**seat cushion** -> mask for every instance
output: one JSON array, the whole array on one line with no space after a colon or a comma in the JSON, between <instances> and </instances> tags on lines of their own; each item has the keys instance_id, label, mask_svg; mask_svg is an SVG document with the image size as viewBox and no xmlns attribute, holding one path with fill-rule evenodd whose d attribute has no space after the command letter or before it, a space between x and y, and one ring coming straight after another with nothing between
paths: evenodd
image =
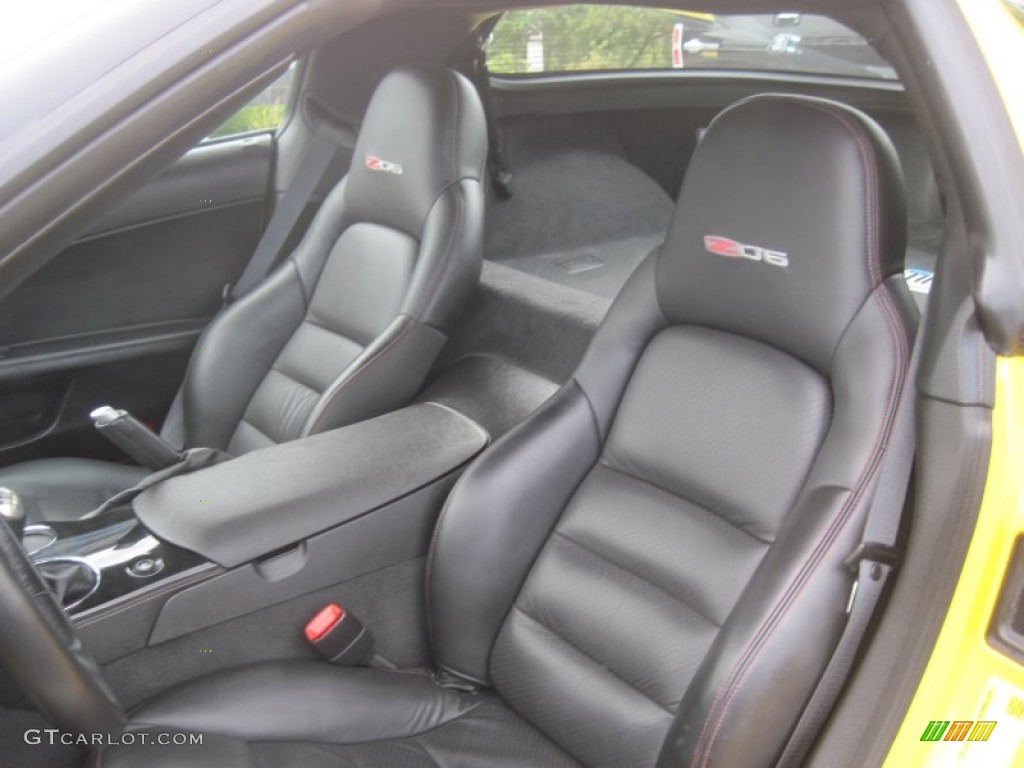
<instances>
[{"instance_id":1,"label":"seat cushion","mask_svg":"<svg viewBox=\"0 0 1024 768\"><path fill-rule=\"evenodd\" d=\"M28 524L50 521L62 521L77 520L98 507L115 494L136 484L150 473L145 468L88 459L70 458L55 458L27 462L0 469L0 486L9 487L20 495L25 507Z\"/></svg>"},{"instance_id":2,"label":"seat cushion","mask_svg":"<svg viewBox=\"0 0 1024 768\"><path fill-rule=\"evenodd\" d=\"M234 768L375 766L517 768L524 765L566 768L579 765L491 692L462 693L444 689L423 673L339 667L319 662L300 661L257 665L210 676L175 689L132 714L130 730L136 743L107 748L97 764L103 768L190 766ZM178 746L140 743L159 739L161 734L185 733L203 734L203 745Z\"/></svg>"}]
</instances>

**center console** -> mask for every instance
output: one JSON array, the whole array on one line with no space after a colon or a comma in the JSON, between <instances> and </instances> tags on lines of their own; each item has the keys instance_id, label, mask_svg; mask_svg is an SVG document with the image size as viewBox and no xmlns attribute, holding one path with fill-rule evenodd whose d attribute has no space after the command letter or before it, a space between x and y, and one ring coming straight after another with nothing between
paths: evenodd
<instances>
[{"instance_id":1,"label":"center console","mask_svg":"<svg viewBox=\"0 0 1024 768\"><path fill-rule=\"evenodd\" d=\"M26 527L23 541L35 564L64 603L82 639L100 663L212 625L425 554L436 517L458 475L485 446L489 436L475 422L444 406L429 403L415 405L359 424L257 451L207 468L169 478L145 490L131 502L88 520Z\"/></svg>"},{"instance_id":2,"label":"center console","mask_svg":"<svg viewBox=\"0 0 1024 768\"><path fill-rule=\"evenodd\" d=\"M209 571L209 562L199 554L166 543L157 538L138 522L129 504L100 517L78 521L29 526L25 529L23 541L30 557L66 610L73 615L120 598L157 581L165 581L196 570Z\"/></svg>"}]
</instances>

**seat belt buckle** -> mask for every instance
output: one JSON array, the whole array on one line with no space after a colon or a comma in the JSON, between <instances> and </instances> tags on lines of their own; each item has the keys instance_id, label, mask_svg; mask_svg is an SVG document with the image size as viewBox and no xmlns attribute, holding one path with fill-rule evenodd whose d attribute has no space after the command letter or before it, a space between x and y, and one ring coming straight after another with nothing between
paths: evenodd
<instances>
[{"instance_id":1,"label":"seat belt buckle","mask_svg":"<svg viewBox=\"0 0 1024 768\"><path fill-rule=\"evenodd\" d=\"M498 197L504 200L513 197L513 192L511 184L512 176L509 172L496 167L492 172L491 181L494 189Z\"/></svg>"},{"instance_id":2,"label":"seat belt buckle","mask_svg":"<svg viewBox=\"0 0 1024 768\"><path fill-rule=\"evenodd\" d=\"M439 669L434 672L432 676L435 682L439 687L459 693L470 694L474 694L479 690L479 686L462 677L443 669Z\"/></svg>"},{"instance_id":3,"label":"seat belt buckle","mask_svg":"<svg viewBox=\"0 0 1024 768\"><path fill-rule=\"evenodd\" d=\"M853 552L844 561L844 565L854 573L858 573L861 563L871 563L893 567L897 565L901 556L900 550L893 546L874 542L866 542L862 541Z\"/></svg>"},{"instance_id":4,"label":"seat belt buckle","mask_svg":"<svg viewBox=\"0 0 1024 768\"><path fill-rule=\"evenodd\" d=\"M364 626L360 620L336 603L332 603L321 609L305 626L304 633L306 639L320 655L332 663L347 666L358 666L367 664L373 658L374 642L372 634Z\"/></svg>"}]
</instances>

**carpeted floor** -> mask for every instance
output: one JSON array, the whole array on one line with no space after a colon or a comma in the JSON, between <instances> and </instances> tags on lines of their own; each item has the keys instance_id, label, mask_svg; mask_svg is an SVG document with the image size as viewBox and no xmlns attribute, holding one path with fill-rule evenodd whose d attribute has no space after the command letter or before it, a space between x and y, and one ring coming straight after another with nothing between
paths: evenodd
<instances>
[{"instance_id":1,"label":"carpeted floor","mask_svg":"<svg viewBox=\"0 0 1024 768\"><path fill-rule=\"evenodd\" d=\"M504 127L507 156L512 175L512 198L489 200L485 242L485 258L582 290L613 298L636 264L664 237L674 209L674 202L653 179L630 162L610 122L566 116L508 122Z\"/></svg>"},{"instance_id":2,"label":"carpeted floor","mask_svg":"<svg viewBox=\"0 0 1024 768\"><path fill-rule=\"evenodd\" d=\"M660 246L664 239L663 232L656 233L576 247L567 250L515 257L501 261L501 264L564 285L611 299L615 297L636 267L651 251Z\"/></svg>"}]
</instances>

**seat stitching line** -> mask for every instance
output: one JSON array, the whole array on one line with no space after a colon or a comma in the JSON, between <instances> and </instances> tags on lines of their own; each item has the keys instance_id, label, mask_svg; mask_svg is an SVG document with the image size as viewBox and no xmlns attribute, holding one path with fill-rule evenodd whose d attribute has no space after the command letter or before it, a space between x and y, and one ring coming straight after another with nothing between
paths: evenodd
<instances>
[{"instance_id":1,"label":"seat stitching line","mask_svg":"<svg viewBox=\"0 0 1024 768\"><path fill-rule=\"evenodd\" d=\"M627 472L610 464L603 457L598 460L598 464L603 468L622 476L646 485L683 502L693 505L745 535L766 546L771 546L772 542L759 537L744 528L728 517L705 505L641 476Z\"/></svg>"},{"instance_id":2,"label":"seat stitching line","mask_svg":"<svg viewBox=\"0 0 1024 768\"><path fill-rule=\"evenodd\" d=\"M239 423L241 424L245 424L260 434L265 437L275 445L279 443L279 441L275 440L271 435L255 425L251 420L243 416Z\"/></svg>"},{"instance_id":3,"label":"seat stitching line","mask_svg":"<svg viewBox=\"0 0 1024 768\"><path fill-rule=\"evenodd\" d=\"M313 319L311 314L305 317L303 322L330 334L344 339L357 346L365 348L363 344L347 334L330 327Z\"/></svg>"},{"instance_id":4,"label":"seat stitching line","mask_svg":"<svg viewBox=\"0 0 1024 768\"><path fill-rule=\"evenodd\" d=\"M514 604L513 609L535 624L539 626L552 637L578 654L638 694L653 705L671 716L675 716L673 712L656 701L635 685L622 677L614 670L579 647L565 638L551 627L519 606Z\"/></svg>"},{"instance_id":5,"label":"seat stitching line","mask_svg":"<svg viewBox=\"0 0 1024 768\"><path fill-rule=\"evenodd\" d=\"M666 587L639 573L633 569L618 562L609 556L568 535L561 531L555 530L555 535L631 576L635 579L641 581L680 604L707 621L717 628L721 629L721 624L710 617L682 597L674 593Z\"/></svg>"},{"instance_id":6,"label":"seat stitching line","mask_svg":"<svg viewBox=\"0 0 1024 768\"><path fill-rule=\"evenodd\" d=\"M321 393L313 387L298 379L278 366L276 362L275 363L270 370L293 382L303 388L314 393L318 398Z\"/></svg>"}]
</instances>

